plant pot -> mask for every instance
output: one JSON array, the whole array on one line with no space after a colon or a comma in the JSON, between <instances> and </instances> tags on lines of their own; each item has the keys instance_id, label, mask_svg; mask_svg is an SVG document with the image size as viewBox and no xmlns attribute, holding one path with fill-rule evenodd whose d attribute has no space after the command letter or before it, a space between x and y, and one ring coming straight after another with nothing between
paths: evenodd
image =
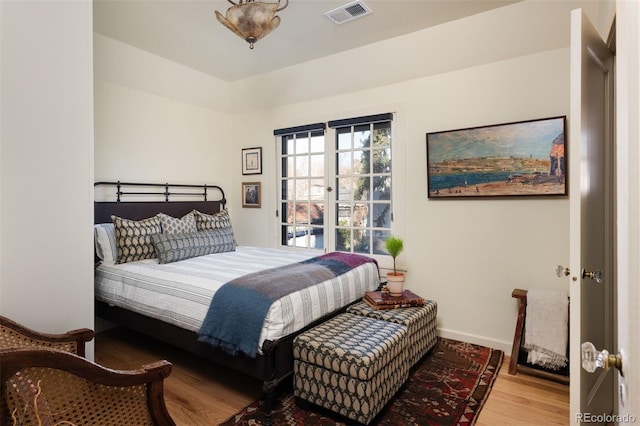
<instances>
[{"instance_id":1,"label":"plant pot","mask_svg":"<svg viewBox=\"0 0 640 426\"><path fill-rule=\"evenodd\" d=\"M387 274L387 286L392 297L398 297L404 295L404 288L405 274L401 272L395 273L391 272Z\"/></svg>"}]
</instances>

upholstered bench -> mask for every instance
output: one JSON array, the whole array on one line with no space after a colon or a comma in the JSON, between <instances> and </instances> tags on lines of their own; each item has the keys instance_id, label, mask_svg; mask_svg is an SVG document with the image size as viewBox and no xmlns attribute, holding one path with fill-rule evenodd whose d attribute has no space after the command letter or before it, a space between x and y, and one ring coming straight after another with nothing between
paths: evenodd
<instances>
[{"instance_id":1,"label":"upholstered bench","mask_svg":"<svg viewBox=\"0 0 640 426\"><path fill-rule=\"evenodd\" d=\"M428 299L423 307L416 307L402 308L387 310L376 310L365 302L359 302L350 306L347 310L347 312L357 315L391 322L403 325L407 327L407 350L409 353L408 361L411 367L415 365L435 344L437 339L436 331L437 327L436 319L437 315L437 302Z\"/></svg>"},{"instance_id":2,"label":"upholstered bench","mask_svg":"<svg viewBox=\"0 0 640 426\"><path fill-rule=\"evenodd\" d=\"M407 327L403 325L347 313L343 313L297 336L294 341L294 396L327 409L361 423L368 424L378 413L408 378L409 363L406 348Z\"/></svg>"}]
</instances>

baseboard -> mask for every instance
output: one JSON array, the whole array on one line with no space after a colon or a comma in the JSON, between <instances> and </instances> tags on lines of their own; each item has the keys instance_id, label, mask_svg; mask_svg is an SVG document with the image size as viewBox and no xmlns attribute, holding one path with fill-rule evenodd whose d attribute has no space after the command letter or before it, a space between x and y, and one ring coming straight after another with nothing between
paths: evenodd
<instances>
[{"instance_id":1,"label":"baseboard","mask_svg":"<svg viewBox=\"0 0 640 426\"><path fill-rule=\"evenodd\" d=\"M484 336L480 336L456 331L438 328L437 331L438 336L451 339L470 343L490 347L496 349L502 350L506 355L510 355L511 353L513 342L509 342L505 341L488 338Z\"/></svg>"}]
</instances>

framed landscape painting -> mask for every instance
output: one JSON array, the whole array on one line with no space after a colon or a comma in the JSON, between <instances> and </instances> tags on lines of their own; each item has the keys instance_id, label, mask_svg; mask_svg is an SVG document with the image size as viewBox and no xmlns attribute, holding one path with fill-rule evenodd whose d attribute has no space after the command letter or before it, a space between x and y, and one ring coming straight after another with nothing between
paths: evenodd
<instances>
[{"instance_id":1,"label":"framed landscape painting","mask_svg":"<svg viewBox=\"0 0 640 426\"><path fill-rule=\"evenodd\" d=\"M430 133L426 134L428 194L428 198L464 198L520 196L567 196L566 115L548 118Z\"/></svg>"}]
</instances>

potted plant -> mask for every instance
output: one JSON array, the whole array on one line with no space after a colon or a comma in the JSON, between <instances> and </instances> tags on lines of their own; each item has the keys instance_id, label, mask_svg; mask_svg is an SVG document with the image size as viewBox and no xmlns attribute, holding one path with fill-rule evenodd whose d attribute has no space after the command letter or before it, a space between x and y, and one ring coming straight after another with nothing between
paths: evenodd
<instances>
[{"instance_id":1,"label":"potted plant","mask_svg":"<svg viewBox=\"0 0 640 426\"><path fill-rule=\"evenodd\" d=\"M403 240L400 238L392 235L385 240L385 247L390 256L393 258L393 272L387 273L388 288L391 296L396 296L394 297L402 296L404 292L404 286L405 276L404 272L398 272L396 268L396 257L402 252L404 247Z\"/></svg>"}]
</instances>

